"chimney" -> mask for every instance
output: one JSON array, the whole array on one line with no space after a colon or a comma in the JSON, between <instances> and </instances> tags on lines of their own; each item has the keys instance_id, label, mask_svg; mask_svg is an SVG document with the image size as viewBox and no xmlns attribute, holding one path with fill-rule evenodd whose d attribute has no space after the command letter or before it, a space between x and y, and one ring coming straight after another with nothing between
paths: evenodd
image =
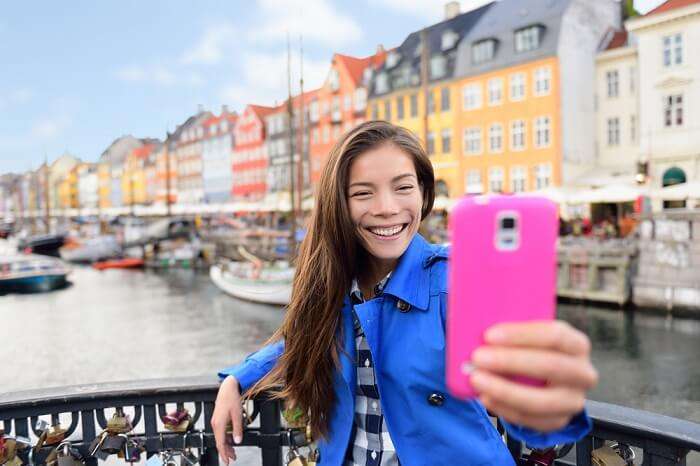
<instances>
[{"instance_id":1,"label":"chimney","mask_svg":"<svg viewBox=\"0 0 700 466\"><path fill-rule=\"evenodd\" d=\"M377 46L376 53L377 55L382 54L385 50L382 44L378 44Z\"/></svg>"},{"instance_id":2,"label":"chimney","mask_svg":"<svg viewBox=\"0 0 700 466\"><path fill-rule=\"evenodd\" d=\"M222 115L227 115L229 112L228 106L226 105L222 105L222 109L221 111Z\"/></svg>"},{"instance_id":3,"label":"chimney","mask_svg":"<svg viewBox=\"0 0 700 466\"><path fill-rule=\"evenodd\" d=\"M460 5L459 1L450 1L445 4L444 10L445 12L445 20L452 19L460 14Z\"/></svg>"}]
</instances>

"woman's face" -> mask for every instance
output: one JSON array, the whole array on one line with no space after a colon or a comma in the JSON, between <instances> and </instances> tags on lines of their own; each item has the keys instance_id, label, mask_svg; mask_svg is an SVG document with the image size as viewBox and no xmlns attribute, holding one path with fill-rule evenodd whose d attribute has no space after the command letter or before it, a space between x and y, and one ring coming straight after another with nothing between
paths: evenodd
<instances>
[{"instance_id":1,"label":"woman's face","mask_svg":"<svg viewBox=\"0 0 700 466\"><path fill-rule=\"evenodd\" d=\"M392 267L408 246L420 224L423 199L412 157L393 144L384 144L357 157L350 166L347 194L351 218L362 243L373 258L384 264Z\"/></svg>"}]
</instances>

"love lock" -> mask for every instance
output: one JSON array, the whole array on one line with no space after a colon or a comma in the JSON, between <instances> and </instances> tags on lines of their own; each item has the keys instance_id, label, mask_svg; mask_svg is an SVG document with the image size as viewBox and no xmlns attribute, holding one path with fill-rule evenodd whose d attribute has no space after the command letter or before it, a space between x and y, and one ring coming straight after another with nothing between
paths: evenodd
<instances>
[{"instance_id":1,"label":"love lock","mask_svg":"<svg viewBox=\"0 0 700 466\"><path fill-rule=\"evenodd\" d=\"M112 418L108 421L106 430L111 434L125 434L134 429L133 428L128 415L124 414L122 408L117 408L117 411L113 414Z\"/></svg>"},{"instance_id":2,"label":"love lock","mask_svg":"<svg viewBox=\"0 0 700 466\"><path fill-rule=\"evenodd\" d=\"M615 443L611 445L605 445L592 451L591 461L594 466L630 466L634 465L634 453L629 446L622 444Z\"/></svg>"},{"instance_id":3,"label":"love lock","mask_svg":"<svg viewBox=\"0 0 700 466\"><path fill-rule=\"evenodd\" d=\"M192 418L189 413L187 409L180 409L173 412L163 416L161 419L165 428L168 430L175 432L186 432L191 426Z\"/></svg>"}]
</instances>

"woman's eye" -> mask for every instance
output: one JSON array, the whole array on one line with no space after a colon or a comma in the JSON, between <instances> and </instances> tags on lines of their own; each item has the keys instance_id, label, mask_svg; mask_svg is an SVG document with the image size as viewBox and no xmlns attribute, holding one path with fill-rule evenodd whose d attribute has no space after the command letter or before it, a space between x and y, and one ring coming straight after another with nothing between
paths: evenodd
<instances>
[{"instance_id":1,"label":"woman's eye","mask_svg":"<svg viewBox=\"0 0 700 466\"><path fill-rule=\"evenodd\" d=\"M367 191L360 191L362 192L358 192L351 194L351 197L358 197L367 195L371 194Z\"/></svg>"},{"instance_id":2,"label":"woman's eye","mask_svg":"<svg viewBox=\"0 0 700 466\"><path fill-rule=\"evenodd\" d=\"M411 185L405 185L398 188L401 191L407 191L413 189L413 186Z\"/></svg>"}]
</instances>

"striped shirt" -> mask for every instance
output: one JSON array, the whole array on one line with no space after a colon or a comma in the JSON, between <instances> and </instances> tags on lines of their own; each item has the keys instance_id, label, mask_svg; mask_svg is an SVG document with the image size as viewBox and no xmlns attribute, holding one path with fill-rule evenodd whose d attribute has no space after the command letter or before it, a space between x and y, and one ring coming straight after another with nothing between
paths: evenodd
<instances>
[{"instance_id":1,"label":"striped shirt","mask_svg":"<svg viewBox=\"0 0 700 466\"><path fill-rule=\"evenodd\" d=\"M373 359L362 328L355 311L354 306L365 302L357 281L354 279L350 295L353 307L352 312L355 332L357 381L355 399L355 408L353 428L354 433L351 437L351 442L347 450L344 466L400 466L393 444L385 423L375 376ZM381 294L387 283L391 274L391 272L375 286L375 295Z\"/></svg>"}]
</instances>

